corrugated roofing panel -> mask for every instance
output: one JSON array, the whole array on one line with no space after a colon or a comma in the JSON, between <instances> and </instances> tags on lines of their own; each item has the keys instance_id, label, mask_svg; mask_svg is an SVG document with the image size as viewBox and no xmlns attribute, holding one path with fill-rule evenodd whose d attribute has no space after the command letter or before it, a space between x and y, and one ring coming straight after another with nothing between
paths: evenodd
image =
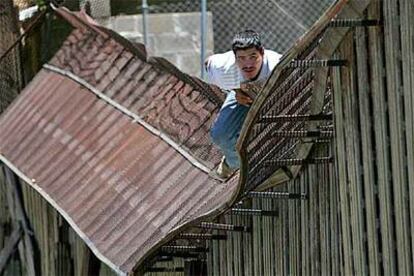
<instances>
[{"instance_id":1,"label":"corrugated roofing panel","mask_svg":"<svg viewBox=\"0 0 414 276\"><path fill-rule=\"evenodd\" d=\"M91 241L90 245L95 252L107 258L112 266L124 272L130 272L143 257L176 228L192 220L224 206L231 198L237 186L237 180L224 183L213 178L196 166L165 141L134 120L75 81L54 72L42 70L28 86L22 95L2 117L0 121L0 151L2 156L30 179L36 179L32 185L53 201L57 209L69 216L82 235Z\"/></svg>"},{"instance_id":2,"label":"corrugated roofing panel","mask_svg":"<svg viewBox=\"0 0 414 276\"><path fill-rule=\"evenodd\" d=\"M89 27L75 29L49 64L76 76L95 88L100 92L132 112L140 116L143 120L170 137L174 141L189 152L204 165L212 169L219 163L221 156L217 148L213 146L207 134L211 124L223 101L225 95L217 88L206 84L195 78L182 73L166 60L159 58L148 58L135 54L134 50L127 46L121 38L101 35L100 32L94 32L97 27L88 25ZM60 14L66 17L71 16L65 10L58 10ZM81 21L86 24L81 18L71 17L71 21Z\"/></svg>"}]
</instances>

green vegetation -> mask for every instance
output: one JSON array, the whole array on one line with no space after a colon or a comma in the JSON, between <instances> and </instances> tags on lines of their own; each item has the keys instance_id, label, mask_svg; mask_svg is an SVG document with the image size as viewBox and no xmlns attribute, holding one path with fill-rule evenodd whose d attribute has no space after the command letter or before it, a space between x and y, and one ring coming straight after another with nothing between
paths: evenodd
<instances>
[{"instance_id":1,"label":"green vegetation","mask_svg":"<svg viewBox=\"0 0 414 276\"><path fill-rule=\"evenodd\" d=\"M46 6L48 2L47 0L35 0L35 3L41 8L39 9L43 9L47 7Z\"/></svg>"}]
</instances>

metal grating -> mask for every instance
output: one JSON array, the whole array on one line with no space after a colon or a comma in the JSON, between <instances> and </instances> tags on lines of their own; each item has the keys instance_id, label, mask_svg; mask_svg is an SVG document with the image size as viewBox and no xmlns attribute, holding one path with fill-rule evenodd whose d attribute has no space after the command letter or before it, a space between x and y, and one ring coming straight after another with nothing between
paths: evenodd
<instances>
[{"instance_id":1,"label":"metal grating","mask_svg":"<svg viewBox=\"0 0 414 276\"><path fill-rule=\"evenodd\" d=\"M275 134L280 133L299 133L310 130L310 123L305 120L301 121L277 121L262 123L266 118L281 116L302 116L322 113L326 114L331 112L331 97L328 70L320 67L303 67L291 68L291 63L295 60L310 62L320 59L320 44L324 39L326 27L344 3L331 6L319 22L289 51L285 55L276 68L249 112L238 145L242 161L243 183L245 191L250 191L277 175L281 165L271 160L282 160L304 158L308 155L312 144L300 137L285 137ZM296 176L299 171L296 167L294 173L280 172L278 180L274 184L284 181ZM317 108L318 102L322 102L321 106ZM328 123L321 122L320 126Z\"/></svg>"}]
</instances>

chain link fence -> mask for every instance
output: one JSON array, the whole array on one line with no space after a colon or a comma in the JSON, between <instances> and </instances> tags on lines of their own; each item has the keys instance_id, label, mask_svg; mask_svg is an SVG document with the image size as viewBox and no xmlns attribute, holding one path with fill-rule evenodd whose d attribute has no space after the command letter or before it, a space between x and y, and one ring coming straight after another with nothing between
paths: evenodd
<instances>
[{"instance_id":1,"label":"chain link fence","mask_svg":"<svg viewBox=\"0 0 414 276\"><path fill-rule=\"evenodd\" d=\"M36 1L32 0L0 0L0 115L17 96L24 87L36 74L41 69L42 65L52 57L69 33L71 29L69 25L48 10L41 11L36 5ZM76 1L70 1L68 7L75 8L79 6Z\"/></svg>"},{"instance_id":2,"label":"chain link fence","mask_svg":"<svg viewBox=\"0 0 414 276\"><path fill-rule=\"evenodd\" d=\"M268 48L283 52L289 48L299 36L305 32L334 1L335 0L207 0L207 10L212 14L213 22L213 30L207 30L214 33L214 52L220 52L227 51L231 44L231 40L234 33L246 29L253 29L262 34L263 39ZM201 12L201 0L172 0L166 1L158 0L148 0L148 10L150 14ZM142 14L142 0L122 0L124 1L111 0L111 15Z\"/></svg>"},{"instance_id":3,"label":"chain link fence","mask_svg":"<svg viewBox=\"0 0 414 276\"><path fill-rule=\"evenodd\" d=\"M12 1L7 0L0 2L0 58L1 56L0 65L0 113L7 107L16 96L21 86L20 79L20 70L19 49L15 48L11 50L12 43L18 38L17 19L17 12L13 5Z\"/></svg>"},{"instance_id":4,"label":"chain link fence","mask_svg":"<svg viewBox=\"0 0 414 276\"><path fill-rule=\"evenodd\" d=\"M267 48L275 50L282 53L288 49L300 35L301 35L317 20L322 13L333 1L329 0L237 0L207 0L207 9L212 15L213 25L213 29L208 31L213 32L214 40L214 53L223 52L229 50L233 35L237 32L247 29L253 29L261 34L264 44ZM167 1L149 6L149 13L170 13L199 12L201 9L201 1L181 0L183 1ZM123 12L118 9L113 12Z\"/></svg>"}]
</instances>

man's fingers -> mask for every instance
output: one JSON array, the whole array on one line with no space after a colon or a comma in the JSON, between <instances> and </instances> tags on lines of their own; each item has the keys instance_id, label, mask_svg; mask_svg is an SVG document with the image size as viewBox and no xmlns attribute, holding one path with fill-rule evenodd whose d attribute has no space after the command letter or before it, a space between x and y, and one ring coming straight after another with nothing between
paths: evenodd
<instances>
[{"instance_id":1,"label":"man's fingers","mask_svg":"<svg viewBox=\"0 0 414 276\"><path fill-rule=\"evenodd\" d=\"M251 98L247 96L240 94L236 94L236 99L239 104L245 105L249 105L253 102Z\"/></svg>"},{"instance_id":2,"label":"man's fingers","mask_svg":"<svg viewBox=\"0 0 414 276\"><path fill-rule=\"evenodd\" d=\"M252 101L253 100L249 97L245 96L240 96L239 99L239 101L246 103L251 103Z\"/></svg>"}]
</instances>

